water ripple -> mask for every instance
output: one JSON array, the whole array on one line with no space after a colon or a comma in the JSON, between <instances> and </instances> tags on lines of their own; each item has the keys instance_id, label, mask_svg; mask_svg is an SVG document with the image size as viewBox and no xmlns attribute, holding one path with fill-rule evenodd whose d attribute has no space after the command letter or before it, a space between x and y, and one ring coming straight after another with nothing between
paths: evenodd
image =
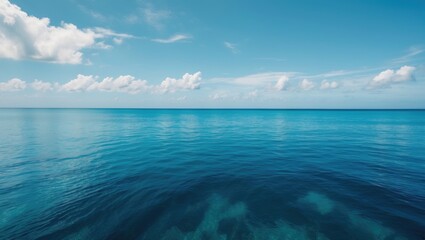
<instances>
[{"instance_id":1,"label":"water ripple","mask_svg":"<svg viewBox=\"0 0 425 240\"><path fill-rule=\"evenodd\" d=\"M425 235L425 140L425 111L292 111L270 110L157 110L1 109L0 125L0 239L281 239L422 239Z\"/></svg>"}]
</instances>

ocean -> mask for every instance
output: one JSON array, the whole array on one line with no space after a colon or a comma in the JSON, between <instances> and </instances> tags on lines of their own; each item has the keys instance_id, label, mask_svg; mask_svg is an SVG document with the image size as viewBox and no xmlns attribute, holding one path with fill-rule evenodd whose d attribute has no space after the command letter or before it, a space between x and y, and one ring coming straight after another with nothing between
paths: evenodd
<instances>
[{"instance_id":1,"label":"ocean","mask_svg":"<svg viewBox=\"0 0 425 240\"><path fill-rule=\"evenodd\" d=\"M139 239L143 240L180 239L315 239L319 240L334 239L373 239L380 240L425 239L425 111L419 110L222 110L112 109L0 109L0 239Z\"/></svg>"}]
</instances>

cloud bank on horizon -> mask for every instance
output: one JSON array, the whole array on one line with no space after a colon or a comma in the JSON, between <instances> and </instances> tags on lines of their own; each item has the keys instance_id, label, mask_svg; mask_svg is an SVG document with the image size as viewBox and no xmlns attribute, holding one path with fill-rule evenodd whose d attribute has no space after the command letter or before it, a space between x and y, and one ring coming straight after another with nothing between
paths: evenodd
<instances>
[{"instance_id":1,"label":"cloud bank on horizon","mask_svg":"<svg viewBox=\"0 0 425 240\"><path fill-rule=\"evenodd\" d=\"M56 107L66 106L92 107L91 103L103 99L103 107L114 106L147 107L151 106L168 107L310 107L334 108L378 106L388 108L425 108L425 100L423 96L425 69L422 46L425 35L425 20L415 13L417 8L425 10L425 4L412 5L408 16L421 20L417 26L410 26L417 31L397 37L406 44L403 50L396 43L386 42L383 50L378 47L367 49L371 56L378 55L393 57L377 57L373 61L366 55L359 65L354 57L356 53L343 46L356 44L341 35L339 41L332 46L322 45L326 40L311 40L308 44L317 46L310 50L299 38L290 40L289 33L299 36L307 36L312 33L292 30L298 26L306 28L305 23L311 23L312 19L303 19L304 22L283 24L284 32L270 24L269 19L260 20L256 23L263 26L262 32L275 34L259 36L256 32L244 29L235 29L232 25L232 16L222 15L220 23L212 22L218 17L209 16L198 6L190 6L193 14L189 16L182 10L189 6L178 4L157 5L152 2L134 1L114 17L111 13L112 6L106 8L98 3L90 6L74 1L68 15L58 17L53 8L40 9L21 1L0 0L0 63L4 71L0 73L0 107L29 106L42 106L53 99L58 99ZM329 53L326 58L316 51L340 48L354 55L345 57ZM241 11L238 24L249 24L250 14L255 13L254 8ZM301 6L296 3L289 3L285 6L278 2L272 2L269 11L286 7L296 10ZM85 94L87 101L83 104L72 104L72 94ZM368 20L378 25L387 23L376 19L370 16ZM122 99L118 105L106 94ZM378 8L385 4L378 2L367 7ZM353 34L361 38L356 31L355 25L351 26ZM166 76L183 74L182 78L175 78ZM346 26L347 35L351 34L350 26ZM322 31L328 31L327 26L322 25ZM365 34L374 29L364 29ZM332 13L336 9L324 9ZM368 44L375 47L375 41ZM341 63L340 58L347 60Z\"/></svg>"}]
</instances>

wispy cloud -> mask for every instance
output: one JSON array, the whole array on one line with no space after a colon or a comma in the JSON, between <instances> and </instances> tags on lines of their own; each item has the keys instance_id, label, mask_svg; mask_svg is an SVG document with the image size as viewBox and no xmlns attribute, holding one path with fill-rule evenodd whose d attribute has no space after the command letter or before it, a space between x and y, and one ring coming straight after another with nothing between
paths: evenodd
<instances>
[{"instance_id":1,"label":"wispy cloud","mask_svg":"<svg viewBox=\"0 0 425 240\"><path fill-rule=\"evenodd\" d=\"M138 38L130 34L120 33L115 32L109 29L97 27L94 29L96 33L101 34L101 36L115 37L122 38Z\"/></svg>"},{"instance_id":2,"label":"wispy cloud","mask_svg":"<svg viewBox=\"0 0 425 240\"><path fill-rule=\"evenodd\" d=\"M165 22L172 16L172 12L168 10L159 9L155 7L152 3L148 3L140 1L140 6L134 11L123 18L123 21L130 24L134 24L138 23L143 22L151 27L155 28L157 30L162 30L165 26Z\"/></svg>"},{"instance_id":3,"label":"wispy cloud","mask_svg":"<svg viewBox=\"0 0 425 240\"><path fill-rule=\"evenodd\" d=\"M261 73L249 75L241 77L235 78L233 81L234 84L255 86L262 85L268 83L274 82L283 77L288 77L288 78L295 75L297 73L293 72L264 72L266 73Z\"/></svg>"},{"instance_id":4,"label":"wispy cloud","mask_svg":"<svg viewBox=\"0 0 425 240\"><path fill-rule=\"evenodd\" d=\"M391 62L394 64L400 64L409 62L413 60L416 56L421 54L425 51L424 48L416 46L413 46L408 49L406 54L398 58L393 59Z\"/></svg>"},{"instance_id":5,"label":"wispy cloud","mask_svg":"<svg viewBox=\"0 0 425 240\"><path fill-rule=\"evenodd\" d=\"M163 26L163 21L168 18L170 17L171 13L170 11L160 10L153 9L152 7L148 7L148 8L143 9L143 15L146 22L147 23L152 26L158 29L161 29Z\"/></svg>"},{"instance_id":6,"label":"wispy cloud","mask_svg":"<svg viewBox=\"0 0 425 240\"><path fill-rule=\"evenodd\" d=\"M322 73L309 75L310 74L307 74L299 77L305 78L312 79L336 78L352 76L362 74L373 73L374 71L382 69L382 67L380 68L369 68L350 70L336 70Z\"/></svg>"},{"instance_id":7,"label":"wispy cloud","mask_svg":"<svg viewBox=\"0 0 425 240\"><path fill-rule=\"evenodd\" d=\"M158 30L162 29L164 26L164 21L171 17L171 11L165 10L156 9L152 4L146 4L144 7L140 8L141 13L142 11L143 20L149 25L157 29Z\"/></svg>"},{"instance_id":8,"label":"wispy cloud","mask_svg":"<svg viewBox=\"0 0 425 240\"><path fill-rule=\"evenodd\" d=\"M232 53L238 53L239 51L236 44L225 41L224 44L225 47L229 49Z\"/></svg>"},{"instance_id":9,"label":"wispy cloud","mask_svg":"<svg viewBox=\"0 0 425 240\"><path fill-rule=\"evenodd\" d=\"M156 39L152 39L152 41L160 43L164 43L165 44L177 42L193 38L189 35L183 34L177 34L168 38L162 39L158 38Z\"/></svg>"}]
</instances>

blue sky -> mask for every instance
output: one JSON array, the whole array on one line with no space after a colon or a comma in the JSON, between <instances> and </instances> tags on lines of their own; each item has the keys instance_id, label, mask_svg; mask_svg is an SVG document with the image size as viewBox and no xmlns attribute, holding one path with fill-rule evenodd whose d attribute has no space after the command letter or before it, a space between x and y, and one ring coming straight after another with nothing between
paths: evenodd
<instances>
[{"instance_id":1,"label":"blue sky","mask_svg":"<svg viewBox=\"0 0 425 240\"><path fill-rule=\"evenodd\" d=\"M86 107L245 108L425 108L425 4L423 0L291 1L183 1L161 0L154 1L136 0L123 1L101 0L44 0L40 1L0 0L0 107Z\"/></svg>"}]
</instances>

